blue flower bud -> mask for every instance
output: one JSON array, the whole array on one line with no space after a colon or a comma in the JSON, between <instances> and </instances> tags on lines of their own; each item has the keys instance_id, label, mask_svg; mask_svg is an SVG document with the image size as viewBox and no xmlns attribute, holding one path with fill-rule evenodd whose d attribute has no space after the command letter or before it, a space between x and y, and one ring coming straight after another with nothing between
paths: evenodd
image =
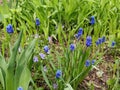
<instances>
[{"instance_id":1,"label":"blue flower bud","mask_svg":"<svg viewBox=\"0 0 120 90\"><path fill-rule=\"evenodd\" d=\"M78 35L80 35L80 37L83 33L83 29L81 28L79 28Z\"/></svg>"},{"instance_id":2,"label":"blue flower bud","mask_svg":"<svg viewBox=\"0 0 120 90\"><path fill-rule=\"evenodd\" d=\"M93 25L95 24L95 17L93 16L91 16L90 20L90 24Z\"/></svg>"},{"instance_id":3,"label":"blue flower bud","mask_svg":"<svg viewBox=\"0 0 120 90\"><path fill-rule=\"evenodd\" d=\"M97 39L96 43L97 47L99 45L99 41Z\"/></svg>"},{"instance_id":4,"label":"blue flower bud","mask_svg":"<svg viewBox=\"0 0 120 90\"><path fill-rule=\"evenodd\" d=\"M39 26L40 25L40 21L39 18L36 18L36 25Z\"/></svg>"},{"instance_id":5,"label":"blue flower bud","mask_svg":"<svg viewBox=\"0 0 120 90\"><path fill-rule=\"evenodd\" d=\"M77 34L73 35L78 39L79 39L79 35Z\"/></svg>"},{"instance_id":6,"label":"blue flower bud","mask_svg":"<svg viewBox=\"0 0 120 90\"><path fill-rule=\"evenodd\" d=\"M74 51L75 48L75 44L70 44L70 50L73 51Z\"/></svg>"},{"instance_id":7,"label":"blue flower bud","mask_svg":"<svg viewBox=\"0 0 120 90\"><path fill-rule=\"evenodd\" d=\"M98 40L100 45L101 43L102 45L102 38L100 38Z\"/></svg>"},{"instance_id":8,"label":"blue flower bud","mask_svg":"<svg viewBox=\"0 0 120 90\"><path fill-rule=\"evenodd\" d=\"M49 51L49 47L48 46L44 46L44 50L47 54Z\"/></svg>"},{"instance_id":9,"label":"blue flower bud","mask_svg":"<svg viewBox=\"0 0 120 90\"><path fill-rule=\"evenodd\" d=\"M62 75L62 74L61 70L57 70L56 74L56 78L60 78Z\"/></svg>"},{"instance_id":10,"label":"blue flower bud","mask_svg":"<svg viewBox=\"0 0 120 90\"><path fill-rule=\"evenodd\" d=\"M93 66L95 64L96 60L93 60L91 62Z\"/></svg>"},{"instance_id":11,"label":"blue flower bud","mask_svg":"<svg viewBox=\"0 0 120 90\"><path fill-rule=\"evenodd\" d=\"M10 34L14 32L13 28L11 24L8 24L7 28L6 26L6 31Z\"/></svg>"},{"instance_id":12,"label":"blue flower bud","mask_svg":"<svg viewBox=\"0 0 120 90\"><path fill-rule=\"evenodd\" d=\"M81 28L80 27L77 34L75 34L75 36L78 40L83 33L83 29Z\"/></svg>"},{"instance_id":13,"label":"blue flower bud","mask_svg":"<svg viewBox=\"0 0 120 90\"><path fill-rule=\"evenodd\" d=\"M113 48L115 46L116 42L114 40L111 45Z\"/></svg>"},{"instance_id":14,"label":"blue flower bud","mask_svg":"<svg viewBox=\"0 0 120 90\"><path fill-rule=\"evenodd\" d=\"M85 65L87 67L91 66L90 65L90 60L86 60Z\"/></svg>"},{"instance_id":15,"label":"blue flower bud","mask_svg":"<svg viewBox=\"0 0 120 90\"><path fill-rule=\"evenodd\" d=\"M103 36L102 39L102 43L106 42L105 41L105 36Z\"/></svg>"},{"instance_id":16,"label":"blue flower bud","mask_svg":"<svg viewBox=\"0 0 120 90\"><path fill-rule=\"evenodd\" d=\"M86 45L87 47L91 46L92 42L92 40L91 36L87 36L86 41Z\"/></svg>"}]
</instances>

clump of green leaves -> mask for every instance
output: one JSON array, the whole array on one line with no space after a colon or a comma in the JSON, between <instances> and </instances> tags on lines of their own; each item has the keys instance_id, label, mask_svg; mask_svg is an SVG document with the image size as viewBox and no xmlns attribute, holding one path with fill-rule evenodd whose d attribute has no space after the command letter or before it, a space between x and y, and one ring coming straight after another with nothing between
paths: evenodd
<instances>
[{"instance_id":1,"label":"clump of green leaves","mask_svg":"<svg viewBox=\"0 0 120 90\"><path fill-rule=\"evenodd\" d=\"M28 47L19 54L18 52L18 48L19 48L22 37L23 32L21 31L20 35L19 35L18 39L15 44L13 48L12 49L11 51L10 49L10 57L7 62L4 57L3 57L0 52L0 81L2 84L3 90L16 90L19 86L23 87L24 90L27 90L30 82L32 81L31 74L31 73L28 67L28 63L30 62L32 54L33 54L34 47L35 45L35 41L37 40L33 40Z\"/></svg>"}]
</instances>

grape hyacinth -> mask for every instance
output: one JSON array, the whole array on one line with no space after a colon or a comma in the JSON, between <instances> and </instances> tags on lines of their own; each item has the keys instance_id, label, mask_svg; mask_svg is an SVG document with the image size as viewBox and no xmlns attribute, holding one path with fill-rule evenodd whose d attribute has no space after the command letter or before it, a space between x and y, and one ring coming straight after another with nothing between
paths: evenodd
<instances>
[{"instance_id":1,"label":"grape hyacinth","mask_svg":"<svg viewBox=\"0 0 120 90\"><path fill-rule=\"evenodd\" d=\"M92 60L91 63L93 66L95 64L96 60Z\"/></svg>"},{"instance_id":2,"label":"grape hyacinth","mask_svg":"<svg viewBox=\"0 0 120 90\"><path fill-rule=\"evenodd\" d=\"M90 65L90 60L86 60L85 65L87 67L91 66Z\"/></svg>"},{"instance_id":3,"label":"grape hyacinth","mask_svg":"<svg viewBox=\"0 0 120 90\"><path fill-rule=\"evenodd\" d=\"M102 45L102 38L100 38L98 40L100 45L101 43Z\"/></svg>"},{"instance_id":4,"label":"grape hyacinth","mask_svg":"<svg viewBox=\"0 0 120 90\"><path fill-rule=\"evenodd\" d=\"M90 24L93 25L95 24L95 17L93 16L91 16L90 20Z\"/></svg>"},{"instance_id":5,"label":"grape hyacinth","mask_svg":"<svg viewBox=\"0 0 120 90\"><path fill-rule=\"evenodd\" d=\"M11 24L7 24L9 25L6 27L7 34L8 33L10 34L14 32L13 28Z\"/></svg>"},{"instance_id":6,"label":"grape hyacinth","mask_svg":"<svg viewBox=\"0 0 120 90\"><path fill-rule=\"evenodd\" d=\"M70 44L70 50L73 51L74 51L75 48L75 44Z\"/></svg>"},{"instance_id":7,"label":"grape hyacinth","mask_svg":"<svg viewBox=\"0 0 120 90\"><path fill-rule=\"evenodd\" d=\"M106 42L105 41L105 36L103 36L102 39L102 43Z\"/></svg>"},{"instance_id":8,"label":"grape hyacinth","mask_svg":"<svg viewBox=\"0 0 120 90\"><path fill-rule=\"evenodd\" d=\"M86 41L86 45L87 47L91 46L92 42L92 40L91 36L87 36Z\"/></svg>"},{"instance_id":9,"label":"grape hyacinth","mask_svg":"<svg viewBox=\"0 0 120 90\"><path fill-rule=\"evenodd\" d=\"M39 18L36 18L36 26L39 26L40 24L40 22Z\"/></svg>"},{"instance_id":10,"label":"grape hyacinth","mask_svg":"<svg viewBox=\"0 0 120 90\"><path fill-rule=\"evenodd\" d=\"M44 51L47 53L49 53L49 47L48 46L44 46Z\"/></svg>"},{"instance_id":11,"label":"grape hyacinth","mask_svg":"<svg viewBox=\"0 0 120 90\"><path fill-rule=\"evenodd\" d=\"M105 42L105 37L103 35L103 37L98 39L96 42L96 44L97 46Z\"/></svg>"},{"instance_id":12,"label":"grape hyacinth","mask_svg":"<svg viewBox=\"0 0 120 90\"><path fill-rule=\"evenodd\" d=\"M21 86L16 89L18 90L23 90L23 88Z\"/></svg>"},{"instance_id":13,"label":"grape hyacinth","mask_svg":"<svg viewBox=\"0 0 120 90\"><path fill-rule=\"evenodd\" d=\"M62 71L61 70L57 70L56 74L56 78L60 78L62 75Z\"/></svg>"},{"instance_id":14,"label":"grape hyacinth","mask_svg":"<svg viewBox=\"0 0 120 90\"><path fill-rule=\"evenodd\" d=\"M83 31L82 27L81 29L80 27L77 34L75 34L75 36L78 40L80 37L81 35L82 37Z\"/></svg>"},{"instance_id":15,"label":"grape hyacinth","mask_svg":"<svg viewBox=\"0 0 120 90\"><path fill-rule=\"evenodd\" d=\"M97 39L96 43L97 47L99 45L99 41Z\"/></svg>"},{"instance_id":16,"label":"grape hyacinth","mask_svg":"<svg viewBox=\"0 0 120 90\"><path fill-rule=\"evenodd\" d=\"M115 46L116 42L114 40L111 45L113 48Z\"/></svg>"}]
</instances>

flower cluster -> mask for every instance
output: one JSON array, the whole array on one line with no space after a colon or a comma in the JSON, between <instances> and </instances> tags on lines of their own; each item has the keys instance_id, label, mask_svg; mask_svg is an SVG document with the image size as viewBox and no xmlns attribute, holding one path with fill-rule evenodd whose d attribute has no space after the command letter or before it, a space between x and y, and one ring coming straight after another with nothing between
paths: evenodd
<instances>
[{"instance_id":1,"label":"flower cluster","mask_svg":"<svg viewBox=\"0 0 120 90\"><path fill-rule=\"evenodd\" d=\"M81 28L80 27L77 34L75 34L76 39L77 38L78 39L82 36L83 32L83 29Z\"/></svg>"},{"instance_id":2,"label":"flower cluster","mask_svg":"<svg viewBox=\"0 0 120 90\"><path fill-rule=\"evenodd\" d=\"M6 26L6 31L10 34L14 32L13 28L11 24L8 24L7 28Z\"/></svg>"},{"instance_id":3,"label":"flower cluster","mask_svg":"<svg viewBox=\"0 0 120 90\"><path fill-rule=\"evenodd\" d=\"M86 41L86 45L87 47L91 46L92 42L92 40L91 36L87 36Z\"/></svg>"},{"instance_id":4,"label":"flower cluster","mask_svg":"<svg viewBox=\"0 0 120 90\"><path fill-rule=\"evenodd\" d=\"M94 65L96 61L94 60L93 59L90 63L90 60L86 60L85 65L87 67L91 66L89 65Z\"/></svg>"},{"instance_id":5,"label":"flower cluster","mask_svg":"<svg viewBox=\"0 0 120 90\"><path fill-rule=\"evenodd\" d=\"M49 47L48 46L44 46L44 53L45 51L48 55L49 53ZM45 59L46 55L43 53L39 53L39 55L41 59ZM34 56L33 59L34 62L38 62L38 57L36 56Z\"/></svg>"},{"instance_id":6,"label":"flower cluster","mask_svg":"<svg viewBox=\"0 0 120 90\"><path fill-rule=\"evenodd\" d=\"M98 39L96 42L96 44L97 46L105 42L105 37L103 35L103 37Z\"/></svg>"}]
</instances>

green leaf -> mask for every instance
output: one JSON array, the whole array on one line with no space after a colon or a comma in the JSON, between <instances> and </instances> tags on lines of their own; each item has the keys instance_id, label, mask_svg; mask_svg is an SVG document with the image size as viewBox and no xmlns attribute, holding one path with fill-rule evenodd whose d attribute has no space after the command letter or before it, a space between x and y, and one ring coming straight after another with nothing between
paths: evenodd
<instances>
[{"instance_id":1,"label":"green leaf","mask_svg":"<svg viewBox=\"0 0 120 90\"><path fill-rule=\"evenodd\" d=\"M29 61L33 59L29 58L32 56L33 52L33 50L35 46L36 39L34 40L33 40L29 46L23 51L18 59L17 64L16 70L15 73L15 83L16 85L14 86L18 86L19 79L22 72L24 68L27 64L27 63L31 62Z\"/></svg>"},{"instance_id":2,"label":"green leaf","mask_svg":"<svg viewBox=\"0 0 120 90\"><path fill-rule=\"evenodd\" d=\"M6 73L6 69L7 65L4 58L1 54L0 52L0 68L2 68Z\"/></svg>"},{"instance_id":3,"label":"green leaf","mask_svg":"<svg viewBox=\"0 0 120 90\"><path fill-rule=\"evenodd\" d=\"M29 59L33 52L35 45L36 39L34 39L30 44L23 52L18 60L17 64L19 65L17 66L25 64L25 62L29 62Z\"/></svg>"},{"instance_id":4,"label":"green leaf","mask_svg":"<svg viewBox=\"0 0 120 90\"><path fill-rule=\"evenodd\" d=\"M19 46L22 38L22 32L23 34L22 30L21 32L18 39L15 44L12 50L12 55L11 55L9 60L8 63L8 67L5 68L7 68L6 75L6 90L14 90L14 73L16 61L16 58Z\"/></svg>"},{"instance_id":5,"label":"green leaf","mask_svg":"<svg viewBox=\"0 0 120 90\"><path fill-rule=\"evenodd\" d=\"M30 82L32 78L31 77L31 73L27 67L26 66L22 72L22 73L20 77L19 86L23 87L24 90L28 90L28 87Z\"/></svg>"},{"instance_id":6,"label":"green leaf","mask_svg":"<svg viewBox=\"0 0 120 90\"><path fill-rule=\"evenodd\" d=\"M4 90L5 88L5 83L3 74L1 68L0 69L0 81L3 87Z\"/></svg>"}]
</instances>

